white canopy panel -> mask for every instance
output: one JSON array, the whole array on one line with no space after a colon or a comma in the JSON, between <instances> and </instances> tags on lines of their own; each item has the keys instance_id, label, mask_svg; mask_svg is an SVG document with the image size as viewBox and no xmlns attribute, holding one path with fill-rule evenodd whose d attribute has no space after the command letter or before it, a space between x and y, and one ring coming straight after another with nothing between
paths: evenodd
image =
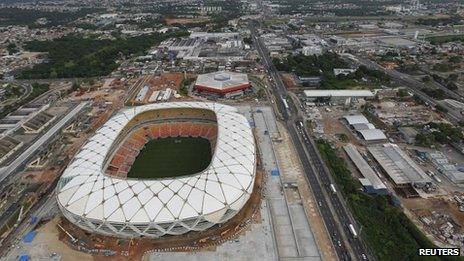
<instances>
[{"instance_id":1,"label":"white canopy panel","mask_svg":"<svg viewBox=\"0 0 464 261\"><path fill-rule=\"evenodd\" d=\"M216 103L187 102L153 104L125 109L121 111L101 127L78 152L61 177L57 190L57 196L60 207L66 215L94 221L122 223L154 224L158 223L177 222L195 217L210 217L217 213L223 213L230 209L237 210L237 204L242 207L250 195L254 184L256 159L254 138L249 124L246 118L237 112L236 108ZM218 126L218 134L216 146L210 166L200 173L186 177L169 178L150 180L138 180L109 176L104 173L105 159L117 137L130 120L142 112L171 108L209 109L215 112Z\"/></svg>"}]
</instances>

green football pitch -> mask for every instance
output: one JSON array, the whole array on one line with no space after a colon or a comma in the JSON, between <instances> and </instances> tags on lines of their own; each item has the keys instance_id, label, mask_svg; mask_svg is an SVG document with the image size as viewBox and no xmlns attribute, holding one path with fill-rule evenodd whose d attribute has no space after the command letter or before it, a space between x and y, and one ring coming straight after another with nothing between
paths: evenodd
<instances>
[{"instance_id":1,"label":"green football pitch","mask_svg":"<svg viewBox=\"0 0 464 261\"><path fill-rule=\"evenodd\" d=\"M209 139L188 137L168 137L149 141L141 151L132 166L128 174L128 178L151 179L173 177L198 173L206 168L210 164L211 158L211 147Z\"/></svg>"}]
</instances>

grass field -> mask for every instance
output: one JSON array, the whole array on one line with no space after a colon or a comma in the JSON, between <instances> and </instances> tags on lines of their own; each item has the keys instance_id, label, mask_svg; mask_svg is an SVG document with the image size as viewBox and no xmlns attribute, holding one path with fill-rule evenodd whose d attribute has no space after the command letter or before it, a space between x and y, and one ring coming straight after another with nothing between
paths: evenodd
<instances>
[{"instance_id":1,"label":"grass field","mask_svg":"<svg viewBox=\"0 0 464 261\"><path fill-rule=\"evenodd\" d=\"M187 175L197 173L205 169L209 164L211 160L211 146L209 140L203 138L181 137L170 137L150 141L145 146L137 157L128 174L129 178L151 179L173 177Z\"/></svg>"}]
</instances>

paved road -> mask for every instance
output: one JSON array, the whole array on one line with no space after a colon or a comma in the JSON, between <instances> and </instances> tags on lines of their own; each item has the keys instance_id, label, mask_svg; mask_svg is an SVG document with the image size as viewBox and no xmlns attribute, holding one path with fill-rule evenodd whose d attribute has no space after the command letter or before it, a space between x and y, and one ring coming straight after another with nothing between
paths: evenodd
<instances>
[{"instance_id":1,"label":"paved road","mask_svg":"<svg viewBox=\"0 0 464 261\"><path fill-rule=\"evenodd\" d=\"M83 102L78 105L70 112L65 116L57 123L50 128L47 132L36 141L14 160L7 166L0 170L0 182L6 179L10 175L15 172L21 167L25 165L28 160L37 152L49 141L67 124L87 105L87 102Z\"/></svg>"},{"instance_id":2,"label":"paved road","mask_svg":"<svg viewBox=\"0 0 464 261\"><path fill-rule=\"evenodd\" d=\"M360 238L352 238L347 224L355 223L349 214L347 209L339 197L331 194L329 186L330 182L330 173L324 165L323 161L317 157L316 148L308 134L299 126L298 109L288 102L286 89L278 72L269 57L269 53L259 37L256 29L259 25L256 21L251 21L249 27L251 31L254 45L258 52L267 71L273 82L271 85L273 89L276 100L276 104L288 129L296 148L305 171L306 176L317 201L325 224L329 232L336 251L339 258L343 260L358 259L365 259L368 252L367 249Z\"/></svg>"}]
</instances>

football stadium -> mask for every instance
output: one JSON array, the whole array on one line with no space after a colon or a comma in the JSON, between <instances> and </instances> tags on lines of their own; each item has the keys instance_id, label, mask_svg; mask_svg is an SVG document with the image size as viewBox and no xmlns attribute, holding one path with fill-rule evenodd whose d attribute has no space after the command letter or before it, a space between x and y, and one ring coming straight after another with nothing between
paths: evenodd
<instances>
[{"instance_id":1,"label":"football stadium","mask_svg":"<svg viewBox=\"0 0 464 261\"><path fill-rule=\"evenodd\" d=\"M253 191L256 169L256 155L254 138L248 120L233 107L216 103L188 102L172 102L146 105L125 109L116 114L97 131L78 152L63 174L57 186L57 202L63 214L70 222L87 231L104 235L130 238L139 237L157 238L166 235L179 235L192 231L202 231L227 221L236 215L247 202Z\"/></svg>"}]
</instances>

